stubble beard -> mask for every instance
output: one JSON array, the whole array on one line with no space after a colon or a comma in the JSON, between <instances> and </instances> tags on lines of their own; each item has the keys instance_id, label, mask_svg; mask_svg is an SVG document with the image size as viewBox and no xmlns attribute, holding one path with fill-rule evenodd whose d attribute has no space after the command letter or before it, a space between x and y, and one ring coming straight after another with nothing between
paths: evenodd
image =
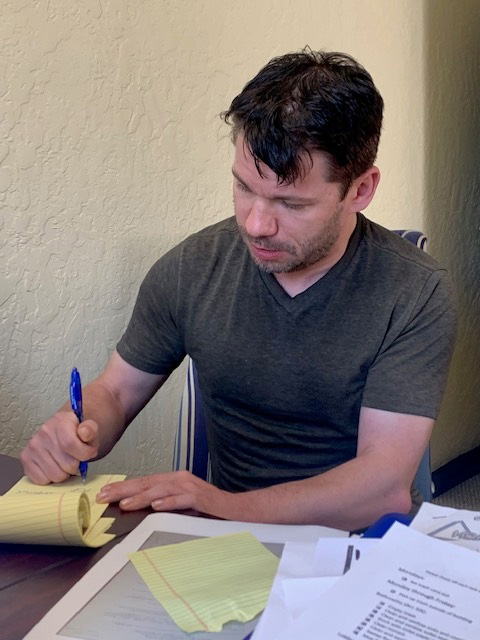
<instances>
[{"instance_id":1,"label":"stubble beard","mask_svg":"<svg viewBox=\"0 0 480 640\"><path fill-rule=\"evenodd\" d=\"M339 204L320 232L315 236L296 247L287 243L276 242L267 237L253 237L247 233L245 227L237 223L241 235L248 248L252 259L259 269L266 273L290 273L303 270L326 258L339 238L341 231L341 221L342 203ZM276 263L272 261L262 261L249 250L251 241L261 248L284 251L293 257L284 263Z\"/></svg>"}]
</instances>

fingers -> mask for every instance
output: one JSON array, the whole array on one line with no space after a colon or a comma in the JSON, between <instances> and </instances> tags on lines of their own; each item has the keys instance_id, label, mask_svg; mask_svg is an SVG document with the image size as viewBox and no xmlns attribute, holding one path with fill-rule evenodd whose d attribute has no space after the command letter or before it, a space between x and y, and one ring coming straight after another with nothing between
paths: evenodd
<instances>
[{"instance_id":1,"label":"fingers","mask_svg":"<svg viewBox=\"0 0 480 640\"><path fill-rule=\"evenodd\" d=\"M192 495L182 495L170 496L163 499L156 500L151 503L151 507L156 511L160 512L173 511L177 511L196 508L193 505Z\"/></svg>"},{"instance_id":2,"label":"fingers","mask_svg":"<svg viewBox=\"0 0 480 640\"><path fill-rule=\"evenodd\" d=\"M78 426L77 431L77 436L83 443L91 445L95 449L95 453L91 457L97 456L98 450L98 424L92 420L85 420Z\"/></svg>"},{"instance_id":3,"label":"fingers","mask_svg":"<svg viewBox=\"0 0 480 640\"><path fill-rule=\"evenodd\" d=\"M120 509L127 510L134 510L152 507L157 510L172 510L194 508L198 494L211 486L186 471L169 473L152 475L111 484L104 486L97 496L97 502L104 503L119 502Z\"/></svg>"},{"instance_id":4,"label":"fingers","mask_svg":"<svg viewBox=\"0 0 480 640\"><path fill-rule=\"evenodd\" d=\"M161 473L156 475L146 476L113 483L104 486L96 497L97 502L104 503L118 502L124 499L139 495L148 492L162 477Z\"/></svg>"},{"instance_id":5,"label":"fingers","mask_svg":"<svg viewBox=\"0 0 480 640\"><path fill-rule=\"evenodd\" d=\"M92 421L87 421L79 426L78 421L72 411L60 411L49 420L36 432L20 455L25 474L31 481L37 484L47 484L51 482L61 482L70 476L78 473L78 465L81 460L88 460L97 455L98 426ZM77 429L81 432L87 443L77 434Z\"/></svg>"},{"instance_id":6,"label":"fingers","mask_svg":"<svg viewBox=\"0 0 480 640\"><path fill-rule=\"evenodd\" d=\"M76 471L78 464L74 457L67 452L60 442L58 435L60 428L68 434L75 434L78 421L73 414L69 415L64 411L65 415L56 415L44 424L34 435L21 454L20 458L23 465L25 474L34 482L40 484L47 484L51 482L61 482Z\"/></svg>"},{"instance_id":7,"label":"fingers","mask_svg":"<svg viewBox=\"0 0 480 640\"><path fill-rule=\"evenodd\" d=\"M154 499L162 497L170 491L174 490L168 477L175 474L156 474L132 479L105 485L97 496L97 502L106 503L119 502L121 508L127 508L130 510L140 509L148 507Z\"/></svg>"},{"instance_id":8,"label":"fingers","mask_svg":"<svg viewBox=\"0 0 480 640\"><path fill-rule=\"evenodd\" d=\"M45 450L46 451L33 452L30 456L25 455L20 458L22 462L25 474L30 480L36 484L46 485L52 482L58 483L63 481L75 473L78 468L78 462L61 452L52 452Z\"/></svg>"},{"instance_id":9,"label":"fingers","mask_svg":"<svg viewBox=\"0 0 480 640\"><path fill-rule=\"evenodd\" d=\"M26 466L24 459L22 458L23 452L21 455L21 460L25 470L25 474L33 483L40 485L46 485L52 482L62 481L64 474L61 468L57 467L46 469L46 465L41 466L32 459ZM52 480L52 476L59 479Z\"/></svg>"}]
</instances>

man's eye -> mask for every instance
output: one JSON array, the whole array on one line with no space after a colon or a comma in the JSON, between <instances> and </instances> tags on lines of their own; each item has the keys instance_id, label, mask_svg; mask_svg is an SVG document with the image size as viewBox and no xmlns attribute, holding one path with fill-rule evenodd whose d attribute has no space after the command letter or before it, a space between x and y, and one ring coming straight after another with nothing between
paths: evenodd
<instances>
[{"instance_id":1,"label":"man's eye","mask_svg":"<svg viewBox=\"0 0 480 640\"><path fill-rule=\"evenodd\" d=\"M303 204L298 204L290 203L287 201L282 201L283 205L290 210L299 211L303 210L305 207L305 205Z\"/></svg>"},{"instance_id":2,"label":"man's eye","mask_svg":"<svg viewBox=\"0 0 480 640\"><path fill-rule=\"evenodd\" d=\"M239 190L243 192L250 193L250 189L245 185L239 182L236 182L236 186Z\"/></svg>"}]
</instances>

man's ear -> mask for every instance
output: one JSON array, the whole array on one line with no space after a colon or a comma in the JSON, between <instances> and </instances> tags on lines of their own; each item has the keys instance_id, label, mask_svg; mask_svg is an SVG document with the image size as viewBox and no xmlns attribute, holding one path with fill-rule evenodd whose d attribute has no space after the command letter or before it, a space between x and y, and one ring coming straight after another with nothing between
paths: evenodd
<instances>
[{"instance_id":1,"label":"man's ear","mask_svg":"<svg viewBox=\"0 0 480 640\"><path fill-rule=\"evenodd\" d=\"M380 171L376 166L372 166L360 176L355 179L349 190L348 198L349 198L351 207L355 212L364 210L370 203L374 196L380 180Z\"/></svg>"}]
</instances>

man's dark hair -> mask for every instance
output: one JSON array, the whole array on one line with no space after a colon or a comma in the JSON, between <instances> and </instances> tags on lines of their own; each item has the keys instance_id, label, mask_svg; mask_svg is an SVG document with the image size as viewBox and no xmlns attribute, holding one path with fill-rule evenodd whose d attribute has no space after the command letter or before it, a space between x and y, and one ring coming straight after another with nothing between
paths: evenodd
<instances>
[{"instance_id":1,"label":"man's dark hair","mask_svg":"<svg viewBox=\"0 0 480 640\"><path fill-rule=\"evenodd\" d=\"M232 125L232 138L235 143L239 133L243 133L245 144L253 155L257 169L261 176L260 161L268 166L277 175L279 183L293 183L311 168L311 152L322 151L329 162L329 181L341 183L343 199L354 180L374 164L382 125L383 101L370 75L358 62L348 55L335 52L315 52L307 47L300 52L287 54L273 59L249 82L232 102L229 109L221 114L225 122Z\"/></svg>"}]
</instances>

